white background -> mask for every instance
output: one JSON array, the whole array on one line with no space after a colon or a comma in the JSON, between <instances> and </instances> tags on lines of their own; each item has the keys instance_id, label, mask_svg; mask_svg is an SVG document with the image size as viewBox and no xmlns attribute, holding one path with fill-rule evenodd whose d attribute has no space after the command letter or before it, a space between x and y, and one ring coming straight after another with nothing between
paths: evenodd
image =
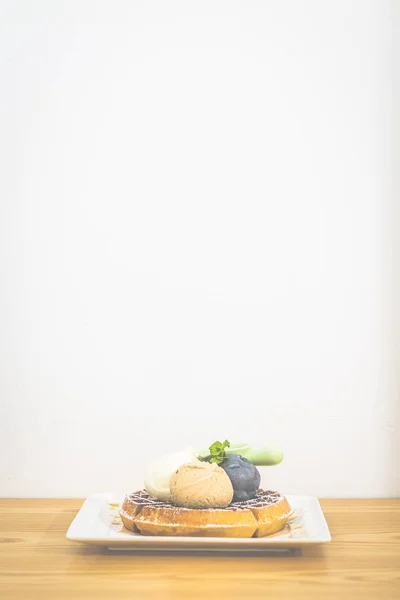
<instances>
[{"instance_id":1,"label":"white background","mask_svg":"<svg viewBox=\"0 0 400 600\"><path fill-rule=\"evenodd\" d=\"M264 485L287 492L336 496L388 496L400 493L398 376L395 331L394 249L395 219L391 174L392 90L391 3L387 1L143 1L3 0L0 5L1 134L0 223L0 496L83 496L96 491L129 490L140 484L146 462L161 451L179 449L190 443L205 445L219 438L281 444L287 452L282 466L263 470Z\"/></svg>"}]
</instances>

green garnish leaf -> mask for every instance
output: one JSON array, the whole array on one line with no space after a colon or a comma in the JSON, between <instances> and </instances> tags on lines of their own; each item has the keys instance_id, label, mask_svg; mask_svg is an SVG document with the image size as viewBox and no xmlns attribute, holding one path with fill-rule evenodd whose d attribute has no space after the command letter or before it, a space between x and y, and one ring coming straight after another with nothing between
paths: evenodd
<instances>
[{"instance_id":1,"label":"green garnish leaf","mask_svg":"<svg viewBox=\"0 0 400 600\"><path fill-rule=\"evenodd\" d=\"M230 447L230 443L227 439L222 443L217 441L212 444L209 448L210 455L201 459L201 460L206 461L211 463L215 463L219 465L221 463L228 457L228 455L225 449L226 447Z\"/></svg>"}]
</instances>

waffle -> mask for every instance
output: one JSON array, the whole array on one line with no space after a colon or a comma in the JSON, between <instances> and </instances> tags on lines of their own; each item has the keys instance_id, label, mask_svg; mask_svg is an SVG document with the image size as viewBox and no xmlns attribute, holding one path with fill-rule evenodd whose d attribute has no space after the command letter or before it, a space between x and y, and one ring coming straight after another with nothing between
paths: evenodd
<instances>
[{"instance_id":1,"label":"waffle","mask_svg":"<svg viewBox=\"0 0 400 600\"><path fill-rule=\"evenodd\" d=\"M236 537L240 538L261 537L275 533L284 527L291 513L291 508L286 498L277 492L259 490L254 498L248 501L234 502L226 508L194 509L178 507L166 502L158 501L143 490L125 496L119 512L124 526L131 531L149 536L189 536L212 537Z\"/></svg>"}]
</instances>

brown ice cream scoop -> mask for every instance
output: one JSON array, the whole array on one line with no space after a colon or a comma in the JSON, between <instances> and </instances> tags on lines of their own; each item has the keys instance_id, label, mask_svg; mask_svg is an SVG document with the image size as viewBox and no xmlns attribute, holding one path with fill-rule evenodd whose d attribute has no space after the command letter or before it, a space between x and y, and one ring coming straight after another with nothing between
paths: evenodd
<instances>
[{"instance_id":1,"label":"brown ice cream scoop","mask_svg":"<svg viewBox=\"0 0 400 600\"><path fill-rule=\"evenodd\" d=\"M171 497L172 503L178 506L190 508L221 508L226 507L232 502L233 494L233 488L230 479L224 470L214 463L203 462L199 461L194 461L178 468L176 472L171 476L170 483Z\"/></svg>"}]
</instances>

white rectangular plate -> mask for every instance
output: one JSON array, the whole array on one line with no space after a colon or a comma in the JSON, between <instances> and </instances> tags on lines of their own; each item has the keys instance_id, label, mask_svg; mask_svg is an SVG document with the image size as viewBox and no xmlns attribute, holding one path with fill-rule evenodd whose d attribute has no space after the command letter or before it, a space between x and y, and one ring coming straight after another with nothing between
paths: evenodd
<instances>
[{"instance_id":1,"label":"white rectangular plate","mask_svg":"<svg viewBox=\"0 0 400 600\"><path fill-rule=\"evenodd\" d=\"M121 495L110 493L100 493L91 496L86 500L71 525L67 533L67 539L88 544L106 546L114 549L168 551L225 551L234 550L241 551L246 550L259 551L270 548L286 547L299 547L306 544L317 544L329 542L331 538L329 530L317 497L292 495L287 497L293 512L288 524L284 529L273 535L262 538L231 538L144 536L130 532L124 528L118 514L118 508L123 499Z\"/></svg>"}]
</instances>

